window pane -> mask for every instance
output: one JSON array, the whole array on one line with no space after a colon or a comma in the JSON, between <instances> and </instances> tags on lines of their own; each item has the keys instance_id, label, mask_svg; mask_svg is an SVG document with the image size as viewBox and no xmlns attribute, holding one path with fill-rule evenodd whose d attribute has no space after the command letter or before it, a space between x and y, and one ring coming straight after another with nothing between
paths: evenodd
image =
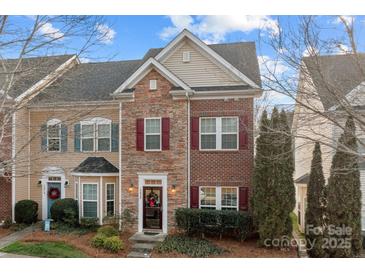
<instances>
[{"instance_id":1,"label":"window pane","mask_svg":"<svg viewBox=\"0 0 365 274\"><path fill-rule=\"evenodd\" d=\"M60 134L60 125L56 124L58 125L54 125L48 126L48 138L59 138Z\"/></svg>"},{"instance_id":2,"label":"window pane","mask_svg":"<svg viewBox=\"0 0 365 274\"><path fill-rule=\"evenodd\" d=\"M202 207L206 207L206 206L215 208L216 202L216 189L211 187L201 187L200 192L200 203Z\"/></svg>"},{"instance_id":3,"label":"window pane","mask_svg":"<svg viewBox=\"0 0 365 274\"><path fill-rule=\"evenodd\" d=\"M146 149L149 150L155 149L159 150L160 148L160 135L146 135Z\"/></svg>"},{"instance_id":4,"label":"window pane","mask_svg":"<svg viewBox=\"0 0 365 274\"><path fill-rule=\"evenodd\" d=\"M160 119L146 119L146 133L155 133L159 134L160 132Z\"/></svg>"},{"instance_id":5,"label":"window pane","mask_svg":"<svg viewBox=\"0 0 365 274\"><path fill-rule=\"evenodd\" d=\"M107 201L107 216L113 216L114 214L114 201Z\"/></svg>"},{"instance_id":6,"label":"window pane","mask_svg":"<svg viewBox=\"0 0 365 274\"><path fill-rule=\"evenodd\" d=\"M222 137L222 149L237 149L237 134L223 134Z\"/></svg>"},{"instance_id":7,"label":"window pane","mask_svg":"<svg viewBox=\"0 0 365 274\"><path fill-rule=\"evenodd\" d=\"M82 137L94 137L94 125L82 125Z\"/></svg>"},{"instance_id":8,"label":"window pane","mask_svg":"<svg viewBox=\"0 0 365 274\"><path fill-rule=\"evenodd\" d=\"M237 132L237 118L222 118L222 132Z\"/></svg>"},{"instance_id":9,"label":"window pane","mask_svg":"<svg viewBox=\"0 0 365 274\"><path fill-rule=\"evenodd\" d=\"M88 200L97 201L97 185L95 184L84 184L83 187L83 198L84 200Z\"/></svg>"},{"instance_id":10,"label":"window pane","mask_svg":"<svg viewBox=\"0 0 365 274\"><path fill-rule=\"evenodd\" d=\"M60 149L60 140L58 139L49 139L48 142L48 151L59 151Z\"/></svg>"},{"instance_id":11,"label":"window pane","mask_svg":"<svg viewBox=\"0 0 365 274\"><path fill-rule=\"evenodd\" d=\"M230 207L237 208L237 189L235 188L222 188L221 191L221 199L222 210L223 208L224 207Z\"/></svg>"},{"instance_id":12,"label":"window pane","mask_svg":"<svg viewBox=\"0 0 365 274\"><path fill-rule=\"evenodd\" d=\"M201 132L204 133L215 133L216 131L216 119L214 118L203 118L205 119L201 119Z\"/></svg>"},{"instance_id":13,"label":"window pane","mask_svg":"<svg viewBox=\"0 0 365 274\"><path fill-rule=\"evenodd\" d=\"M201 149L216 149L216 135L201 135Z\"/></svg>"},{"instance_id":14,"label":"window pane","mask_svg":"<svg viewBox=\"0 0 365 274\"><path fill-rule=\"evenodd\" d=\"M83 209L84 217L95 218L97 217L97 202L92 202L84 201L83 204Z\"/></svg>"},{"instance_id":15,"label":"window pane","mask_svg":"<svg viewBox=\"0 0 365 274\"><path fill-rule=\"evenodd\" d=\"M98 151L110 151L110 138L104 138L100 139L99 137L98 142Z\"/></svg>"},{"instance_id":16,"label":"window pane","mask_svg":"<svg viewBox=\"0 0 365 274\"><path fill-rule=\"evenodd\" d=\"M94 139L82 139L82 150L85 151L93 151L94 149Z\"/></svg>"},{"instance_id":17,"label":"window pane","mask_svg":"<svg viewBox=\"0 0 365 274\"><path fill-rule=\"evenodd\" d=\"M359 139L358 146L358 153L363 154L365 154L365 138L357 138Z\"/></svg>"},{"instance_id":18,"label":"window pane","mask_svg":"<svg viewBox=\"0 0 365 274\"><path fill-rule=\"evenodd\" d=\"M98 126L98 137L100 138L107 137L105 138L110 138L110 125L108 124L101 124L99 125Z\"/></svg>"},{"instance_id":19,"label":"window pane","mask_svg":"<svg viewBox=\"0 0 365 274\"><path fill-rule=\"evenodd\" d=\"M107 187L107 200L114 200L114 184L108 184Z\"/></svg>"}]
</instances>

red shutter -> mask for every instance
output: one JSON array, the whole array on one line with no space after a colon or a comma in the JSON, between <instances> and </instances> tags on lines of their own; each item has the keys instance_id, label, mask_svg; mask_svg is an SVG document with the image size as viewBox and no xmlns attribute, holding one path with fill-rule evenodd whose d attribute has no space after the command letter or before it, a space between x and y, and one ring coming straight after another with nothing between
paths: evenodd
<instances>
[{"instance_id":1,"label":"red shutter","mask_svg":"<svg viewBox=\"0 0 365 274\"><path fill-rule=\"evenodd\" d=\"M144 119L142 118L140 118L136 120L136 147L137 151L143 151L144 149Z\"/></svg>"},{"instance_id":2,"label":"red shutter","mask_svg":"<svg viewBox=\"0 0 365 274\"><path fill-rule=\"evenodd\" d=\"M248 187L239 187L239 210L242 211L247 211L248 209Z\"/></svg>"},{"instance_id":3,"label":"red shutter","mask_svg":"<svg viewBox=\"0 0 365 274\"><path fill-rule=\"evenodd\" d=\"M162 118L162 150L169 150L170 145L169 147L170 129L170 118Z\"/></svg>"},{"instance_id":4,"label":"red shutter","mask_svg":"<svg viewBox=\"0 0 365 274\"><path fill-rule=\"evenodd\" d=\"M192 149L196 150L199 149L199 117L192 117L191 120L191 149Z\"/></svg>"},{"instance_id":5,"label":"red shutter","mask_svg":"<svg viewBox=\"0 0 365 274\"><path fill-rule=\"evenodd\" d=\"M240 116L239 119L239 149L247 149L248 147L248 116L246 115L244 116Z\"/></svg>"},{"instance_id":6,"label":"red shutter","mask_svg":"<svg viewBox=\"0 0 365 274\"><path fill-rule=\"evenodd\" d=\"M190 208L199 208L199 187L197 186L191 186L190 189Z\"/></svg>"}]
</instances>

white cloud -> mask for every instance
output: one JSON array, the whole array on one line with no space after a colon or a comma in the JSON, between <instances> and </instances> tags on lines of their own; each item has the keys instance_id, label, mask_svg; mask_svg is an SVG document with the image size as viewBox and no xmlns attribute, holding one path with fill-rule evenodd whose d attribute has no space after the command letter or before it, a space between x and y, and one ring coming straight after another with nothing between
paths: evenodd
<instances>
[{"instance_id":1,"label":"white cloud","mask_svg":"<svg viewBox=\"0 0 365 274\"><path fill-rule=\"evenodd\" d=\"M303 51L302 56L306 57L311 56L317 56L315 55L319 54L319 52L317 48L310 46L309 46Z\"/></svg>"},{"instance_id":2,"label":"white cloud","mask_svg":"<svg viewBox=\"0 0 365 274\"><path fill-rule=\"evenodd\" d=\"M64 35L65 34L61 32L60 29L59 29L55 27L50 23L45 23L41 25L40 26L38 30L41 34L52 39L62 39Z\"/></svg>"},{"instance_id":3,"label":"white cloud","mask_svg":"<svg viewBox=\"0 0 365 274\"><path fill-rule=\"evenodd\" d=\"M333 23L338 24L343 24L344 22L345 20L346 24L350 26L355 20L355 17L351 16L341 15L342 16L337 16L333 21ZM340 20L343 19L343 20L344 21Z\"/></svg>"},{"instance_id":4,"label":"white cloud","mask_svg":"<svg viewBox=\"0 0 365 274\"><path fill-rule=\"evenodd\" d=\"M92 61L88 58L84 57L79 57L80 62L83 63L88 63Z\"/></svg>"},{"instance_id":5,"label":"white cloud","mask_svg":"<svg viewBox=\"0 0 365 274\"><path fill-rule=\"evenodd\" d=\"M237 15L229 16L224 15L204 16L198 16L194 17L185 15L183 16L169 16L172 26L165 27L160 34L160 39L166 40L171 38L176 35L185 28L188 29L201 38L205 43L216 43L223 42L227 34L238 31L248 33L254 30L261 30L271 35L278 34L279 30L277 21L267 16L235 16Z\"/></svg>"},{"instance_id":6,"label":"white cloud","mask_svg":"<svg viewBox=\"0 0 365 274\"><path fill-rule=\"evenodd\" d=\"M107 44L111 44L113 41L116 35L116 31L110 27L105 24L98 24L96 27L97 31L99 32L98 37L99 41L102 43Z\"/></svg>"},{"instance_id":7,"label":"white cloud","mask_svg":"<svg viewBox=\"0 0 365 274\"><path fill-rule=\"evenodd\" d=\"M270 57L266 55L261 55L263 56L258 56L258 60L261 74L262 75L264 79L272 79L275 75L279 76L289 71L289 67L285 65L283 61L279 60L275 60Z\"/></svg>"},{"instance_id":8,"label":"white cloud","mask_svg":"<svg viewBox=\"0 0 365 274\"><path fill-rule=\"evenodd\" d=\"M348 46L344 44L338 44L337 47L337 49L335 53L338 54L346 54L352 52L351 48Z\"/></svg>"}]
</instances>

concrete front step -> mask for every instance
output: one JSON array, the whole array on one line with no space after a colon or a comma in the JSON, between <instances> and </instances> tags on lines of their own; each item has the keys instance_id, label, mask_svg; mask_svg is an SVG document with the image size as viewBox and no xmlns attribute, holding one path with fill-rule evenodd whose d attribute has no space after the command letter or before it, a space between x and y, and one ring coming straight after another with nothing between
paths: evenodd
<instances>
[{"instance_id":1,"label":"concrete front step","mask_svg":"<svg viewBox=\"0 0 365 274\"><path fill-rule=\"evenodd\" d=\"M165 239L166 235L166 234L147 235L146 235L143 233L138 233L140 232L136 233L131 237L130 236L129 240L136 243L156 243L161 242Z\"/></svg>"},{"instance_id":2,"label":"concrete front step","mask_svg":"<svg viewBox=\"0 0 365 274\"><path fill-rule=\"evenodd\" d=\"M151 252L155 246L157 244L151 243L135 243L132 247L133 251L146 252L144 253L148 252Z\"/></svg>"},{"instance_id":3,"label":"concrete front step","mask_svg":"<svg viewBox=\"0 0 365 274\"><path fill-rule=\"evenodd\" d=\"M151 254L148 252L149 253L143 252L134 251L130 252L127 256L129 258L150 258Z\"/></svg>"}]
</instances>

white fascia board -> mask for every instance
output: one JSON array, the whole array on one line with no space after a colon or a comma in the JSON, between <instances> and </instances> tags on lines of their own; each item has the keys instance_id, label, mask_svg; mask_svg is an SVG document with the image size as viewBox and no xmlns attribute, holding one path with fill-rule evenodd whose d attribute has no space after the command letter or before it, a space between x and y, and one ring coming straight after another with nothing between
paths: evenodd
<instances>
[{"instance_id":1,"label":"white fascia board","mask_svg":"<svg viewBox=\"0 0 365 274\"><path fill-rule=\"evenodd\" d=\"M120 95L124 89L129 88L131 87L151 71L152 68L154 68L171 82L176 85L181 87L185 90L190 90L190 87L181 80L171 72L164 66L153 58L151 57L130 76L114 93L113 91L113 95L116 96Z\"/></svg>"},{"instance_id":2,"label":"white fascia board","mask_svg":"<svg viewBox=\"0 0 365 274\"><path fill-rule=\"evenodd\" d=\"M158 61L162 62L169 52L185 37L189 38L192 41L200 48L206 52L226 68L240 79L248 84L254 88L261 89L260 87L245 75L233 66L218 54L202 41L185 28L181 33L164 48L155 58Z\"/></svg>"},{"instance_id":3,"label":"white fascia board","mask_svg":"<svg viewBox=\"0 0 365 274\"><path fill-rule=\"evenodd\" d=\"M71 172L72 177L73 176L84 177L86 176L89 177L93 177L110 176L119 176L119 173L85 173L75 172Z\"/></svg>"},{"instance_id":4,"label":"white fascia board","mask_svg":"<svg viewBox=\"0 0 365 274\"><path fill-rule=\"evenodd\" d=\"M27 90L15 98L15 103L20 103L26 98L32 99L37 93L42 88L44 88L51 84L51 83L64 73L67 68L74 62L79 63L78 59L76 55L74 55L69 59L61 65L54 71L49 74L45 77L36 83L31 87Z\"/></svg>"}]
</instances>

